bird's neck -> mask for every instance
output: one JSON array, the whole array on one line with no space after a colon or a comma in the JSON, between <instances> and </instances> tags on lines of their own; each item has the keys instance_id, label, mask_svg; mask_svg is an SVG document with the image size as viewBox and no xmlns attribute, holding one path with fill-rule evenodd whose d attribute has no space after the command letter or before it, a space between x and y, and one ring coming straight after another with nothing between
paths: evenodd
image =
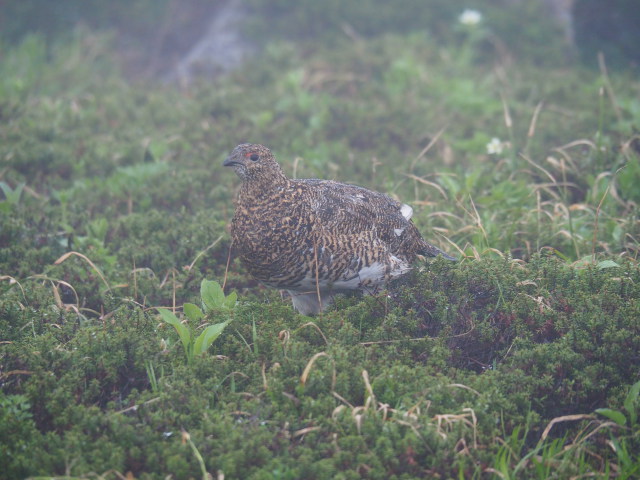
<instances>
[{"instance_id":1,"label":"bird's neck","mask_svg":"<svg viewBox=\"0 0 640 480\"><path fill-rule=\"evenodd\" d=\"M240 190L238 199L241 201L245 201L254 202L271 197L278 192L286 189L289 184L289 180L284 175L280 176L276 176L253 178L243 182Z\"/></svg>"}]
</instances>

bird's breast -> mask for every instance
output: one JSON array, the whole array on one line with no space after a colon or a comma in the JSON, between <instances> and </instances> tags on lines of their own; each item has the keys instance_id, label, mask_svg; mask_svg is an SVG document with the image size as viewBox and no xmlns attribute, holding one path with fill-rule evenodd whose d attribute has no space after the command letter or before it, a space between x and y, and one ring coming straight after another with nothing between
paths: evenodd
<instances>
[{"instance_id":1,"label":"bird's breast","mask_svg":"<svg viewBox=\"0 0 640 480\"><path fill-rule=\"evenodd\" d=\"M294 215L272 209L265 209L242 207L238 207L232 223L231 231L235 250L239 253L245 263L256 268L275 269L284 261L285 257L291 256L293 252L299 252L312 243L310 234L312 230L312 222Z\"/></svg>"}]
</instances>

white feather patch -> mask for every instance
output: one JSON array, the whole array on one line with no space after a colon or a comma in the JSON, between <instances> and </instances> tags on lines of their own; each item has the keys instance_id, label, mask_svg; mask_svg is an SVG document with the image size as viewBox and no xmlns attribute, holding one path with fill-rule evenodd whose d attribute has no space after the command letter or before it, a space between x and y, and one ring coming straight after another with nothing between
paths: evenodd
<instances>
[{"instance_id":1,"label":"white feather patch","mask_svg":"<svg viewBox=\"0 0 640 480\"><path fill-rule=\"evenodd\" d=\"M316 285L316 278L309 274L305 276L297 286L295 290L290 291L291 294L301 297L298 301L294 299L294 305L308 302L313 303L313 297L317 297L317 290L320 290L321 296L330 295L329 291L337 292L361 289L363 284L373 287L380 285L386 280L387 274L393 278L400 276L408 272L411 268L410 264L404 260L392 255L388 257L388 263L375 262L368 266L363 267L358 271L356 275L348 279L344 277L333 282L321 277L318 280L319 285ZM300 311L307 311L307 307L295 307Z\"/></svg>"},{"instance_id":2,"label":"white feather patch","mask_svg":"<svg viewBox=\"0 0 640 480\"><path fill-rule=\"evenodd\" d=\"M412 217L413 211L412 207L406 204L403 204L400 209L400 211L403 216L406 220L408 220Z\"/></svg>"},{"instance_id":3,"label":"white feather patch","mask_svg":"<svg viewBox=\"0 0 640 480\"><path fill-rule=\"evenodd\" d=\"M387 266L379 262L375 262L370 265L362 268L361 268L358 274L361 282L368 281L373 281L374 283L380 281L384 278L384 274Z\"/></svg>"},{"instance_id":4,"label":"white feather patch","mask_svg":"<svg viewBox=\"0 0 640 480\"><path fill-rule=\"evenodd\" d=\"M404 260L392 255L389 259L391 263L391 269L390 273L391 277L395 277L400 276L406 273L411 270L410 264Z\"/></svg>"}]
</instances>

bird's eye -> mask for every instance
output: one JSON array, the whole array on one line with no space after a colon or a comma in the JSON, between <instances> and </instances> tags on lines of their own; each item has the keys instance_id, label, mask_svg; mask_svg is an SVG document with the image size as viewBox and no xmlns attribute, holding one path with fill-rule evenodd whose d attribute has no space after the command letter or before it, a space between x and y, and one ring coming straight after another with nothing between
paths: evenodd
<instances>
[{"instance_id":1,"label":"bird's eye","mask_svg":"<svg viewBox=\"0 0 640 480\"><path fill-rule=\"evenodd\" d=\"M251 154L249 158L253 161L258 161L259 159L259 155L255 153Z\"/></svg>"}]
</instances>

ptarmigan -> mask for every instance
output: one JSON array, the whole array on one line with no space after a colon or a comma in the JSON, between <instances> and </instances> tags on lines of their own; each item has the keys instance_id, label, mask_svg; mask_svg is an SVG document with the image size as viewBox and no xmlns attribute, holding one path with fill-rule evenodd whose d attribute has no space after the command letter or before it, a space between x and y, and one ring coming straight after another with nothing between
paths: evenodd
<instances>
[{"instance_id":1,"label":"ptarmigan","mask_svg":"<svg viewBox=\"0 0 640 480\"><path fill-rule=\"evenodd\" d=\"M222 164L233 168L242 181L231 226L233 245L247 269L254 277L267 286L287 290L291 295L294 307L304 315L316 314L331 304L334 294L351 290L374 291L382 284L409 271L417 255L433 257L439 255L452 260L456 260L424 240L411 220L412 208L385 195L357 186L325 180L287 178L269 149L259 144L240 144Z\"/></svg>"}]
</instances>

